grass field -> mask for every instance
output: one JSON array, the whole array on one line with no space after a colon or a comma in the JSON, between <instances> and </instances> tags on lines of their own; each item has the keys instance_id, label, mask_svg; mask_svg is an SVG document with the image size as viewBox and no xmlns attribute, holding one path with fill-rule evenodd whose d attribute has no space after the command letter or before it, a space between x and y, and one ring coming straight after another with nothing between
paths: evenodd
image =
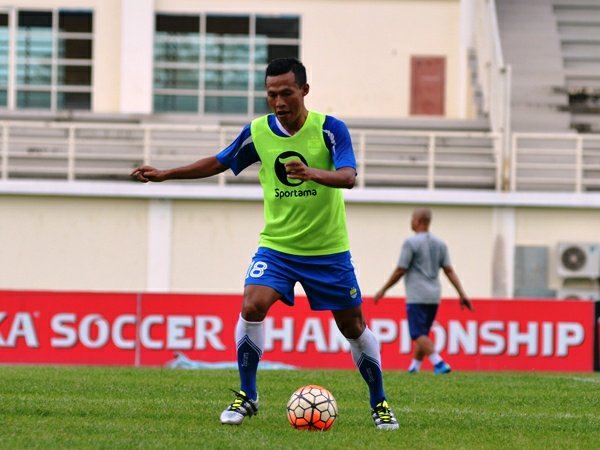
<instances>
[{"instance_id":1,"label":"grass field","mask_svg":"<svg viewBox=\"0 0 600 450\"><path fill-rule=\"evenodd\" d=\"M238 427L219 425L219 413L233 397L228 388L238 388L237 372L230 370L217 371L166 369L0 366L0 448L5 449L126 449L131 448L212 449L448 449L600 449L600 374L496 373L456 372L446 376L435 376L426 372L415 376L400 372L385 372L387 394L400 422L400 431L376 431L371 420L366 387L355 371L259 371L261 412ZM316 382L330 389L338 400L339 416L331 431L322 433L293 430L287 423L285 406L290 395L298 386Z\"/></svg>"}]
</instances>

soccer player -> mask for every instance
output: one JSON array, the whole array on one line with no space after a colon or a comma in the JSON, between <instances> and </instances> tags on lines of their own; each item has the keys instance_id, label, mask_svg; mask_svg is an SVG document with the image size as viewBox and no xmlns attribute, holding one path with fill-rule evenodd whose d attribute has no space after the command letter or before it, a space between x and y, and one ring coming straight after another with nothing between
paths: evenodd
<instances>
[{"instance_id":1,"label":"soccer player","mask_svg":"<svg viewBox=\"0 0 600 450\"><path fill-rule=\"evenodd\" d=\"M344 201L341 189L354 187L356 175L356 162L349 132L345 124L334 117L307 110L304 99L309 92L305 66L294 57L273 60L266 69L265 81L268 104L273 113L253 120L230 145L215 156L204 158L188 165L167 170L159 170L150 166L141 166L130 172L133 177L141 182L211 177L230 168L236 175L253 163L260 162L259 179L263 189L265 225L260 235L259 247L252 260L246 275L243 302L236 329L237 355L241 389L235 393L235 400L220 414L222 424L241 424L246 417L256 414L259 406L256 376L264 345L264 320L271 306L279 299L289 305L294 305L294 285L299 282L304 288L312 310L330 310L340 331L349 341L354 362L369 388L373 420L377 429L398 429L398 423L386 400L383 383L379 345L375 336L366 324L362 309L362 298L350 254Z\"/></svg>"},{"instance_id":2,"label":"soccer player","mask_svg":"<svg viewBox=\"0 0 600 450\"><path fill-rule=\"evenodd\" d=\"M459 279L451 265L449 255L446 244L440 239L429 232L432 215L431 210L427 208L419 208L414 210L411 219L411 228L416 234L404 240L399 261L396 268L382 288L375 294L374 299L375 304L382 299L388 289L398 282L405 274L406 306L410 335L415 344L413 359L408 370L409 373L416 373L420 370L424 357L428 357L434 368L434 374L445 374L451 372L451 368L434 349L433 343L429 337L429 333L437 312L441 297L441 287L439 279L439 270L442 269L458 293L461 309L465 307L472 311L473 307L466 295Z\"/></svg>"}]
</instances>

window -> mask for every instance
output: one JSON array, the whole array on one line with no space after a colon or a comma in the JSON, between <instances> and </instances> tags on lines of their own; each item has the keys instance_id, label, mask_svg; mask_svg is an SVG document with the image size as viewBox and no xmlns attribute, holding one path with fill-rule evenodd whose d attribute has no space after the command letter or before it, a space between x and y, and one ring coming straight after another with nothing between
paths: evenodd
<instances>
[{"instance_id":1,"label":"window","mask_svg":"<svg viewBox=\"0 0 600 450\"><path fill-rule=\"evenodd\" d=\"M0 107L6 107L8 103L9 67L9 30L8 25L9 21L9 17L7 13L0 13Z\"/></svg>"},{"instance_id":2,"label":"window","mask_svg":"<svg viewBox=\"0 0 600 450\"><path fill-rule=\"evenodd\" d=\"M299 57L299 17L281 17L213 14L199 15L181 15L159 14L156 18L154 53L154 112L185 112L190 113L258 115L268 111L264 91L264 71L269 61L278 57Z\"/></svg>"},{"instance_id":3,"label":"window","mask_svg":"<svg viewBox=\"0 0 600 450\"><path fill-rule=\"evenodd\" d=\"M91 109L93 46L92 12L81 10L65 10L41 11L17 10L14 16L0 12L0 107L23 109L45 109L49 110L82 109L87 110ZM9 56L11 52L11 45L14 46L15 64L12 70L9 64ZM11 29L14 29L15 43L10 43ZM15 17L16 23L10 24L11 17ZM10 94L14 94L12 103Z\"/></svg>"}]
</instances>

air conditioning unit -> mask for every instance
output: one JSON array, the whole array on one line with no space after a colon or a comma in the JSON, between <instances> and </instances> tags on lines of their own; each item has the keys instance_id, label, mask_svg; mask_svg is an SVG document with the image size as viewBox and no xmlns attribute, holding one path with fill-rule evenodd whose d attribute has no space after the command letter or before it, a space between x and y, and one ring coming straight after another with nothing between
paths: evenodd
<instances>
[{"instance_id":1,"label":"air conditioning unit","mask_svg":"<svg viewBox=\"0 0 600 450\"><path fill-rule=\"evenodd\" d=\"M595 279L600 277L600 244L594 243L560 242L557 247L557 271L559 276L565 278L584 278Z\"/></svg>"},{"instance_id":2,"label":"air conditioning unit","mask_svg":"<svg viewBox=\"0 0 600 450\"><path fill-rule=\"evenodd\" d=\"M568 300L585 300L600 301L600 289L598 288L591 289L573 288L563 288L558 290L557 295L557 299Z\"/></svg>"}]
</instances>

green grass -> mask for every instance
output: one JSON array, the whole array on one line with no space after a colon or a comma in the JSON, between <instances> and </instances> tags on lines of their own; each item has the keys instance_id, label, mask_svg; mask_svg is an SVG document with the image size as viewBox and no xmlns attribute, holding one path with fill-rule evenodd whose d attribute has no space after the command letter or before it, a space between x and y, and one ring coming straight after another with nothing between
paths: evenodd
<instances>
[{"instance_id":1,"label":"green grass","mask_svg":"<svg viewBox=\"0 0 600 450\"><path fill-rule=\"evenodd\" d=\"M400 423L400 431L377 431L372 424L366 386L355 371L259 371L261 412L238 427L219 425L219 413L233 397L227 389L238 387L237 371L228 370L215 371L168 369L0 366L0 449L118 449L139 448L200 449L404 449L600 449L600 374L498 373L458 372L445 376L433 376L430 372L412 376L402 372L385 372L387 394ZM319 383L330 389L338 401L339 417L331 430L324 433L296 431L289 426L285 414L286 401L296 388L308 383Z\"/></svg>"}]
</instances>

